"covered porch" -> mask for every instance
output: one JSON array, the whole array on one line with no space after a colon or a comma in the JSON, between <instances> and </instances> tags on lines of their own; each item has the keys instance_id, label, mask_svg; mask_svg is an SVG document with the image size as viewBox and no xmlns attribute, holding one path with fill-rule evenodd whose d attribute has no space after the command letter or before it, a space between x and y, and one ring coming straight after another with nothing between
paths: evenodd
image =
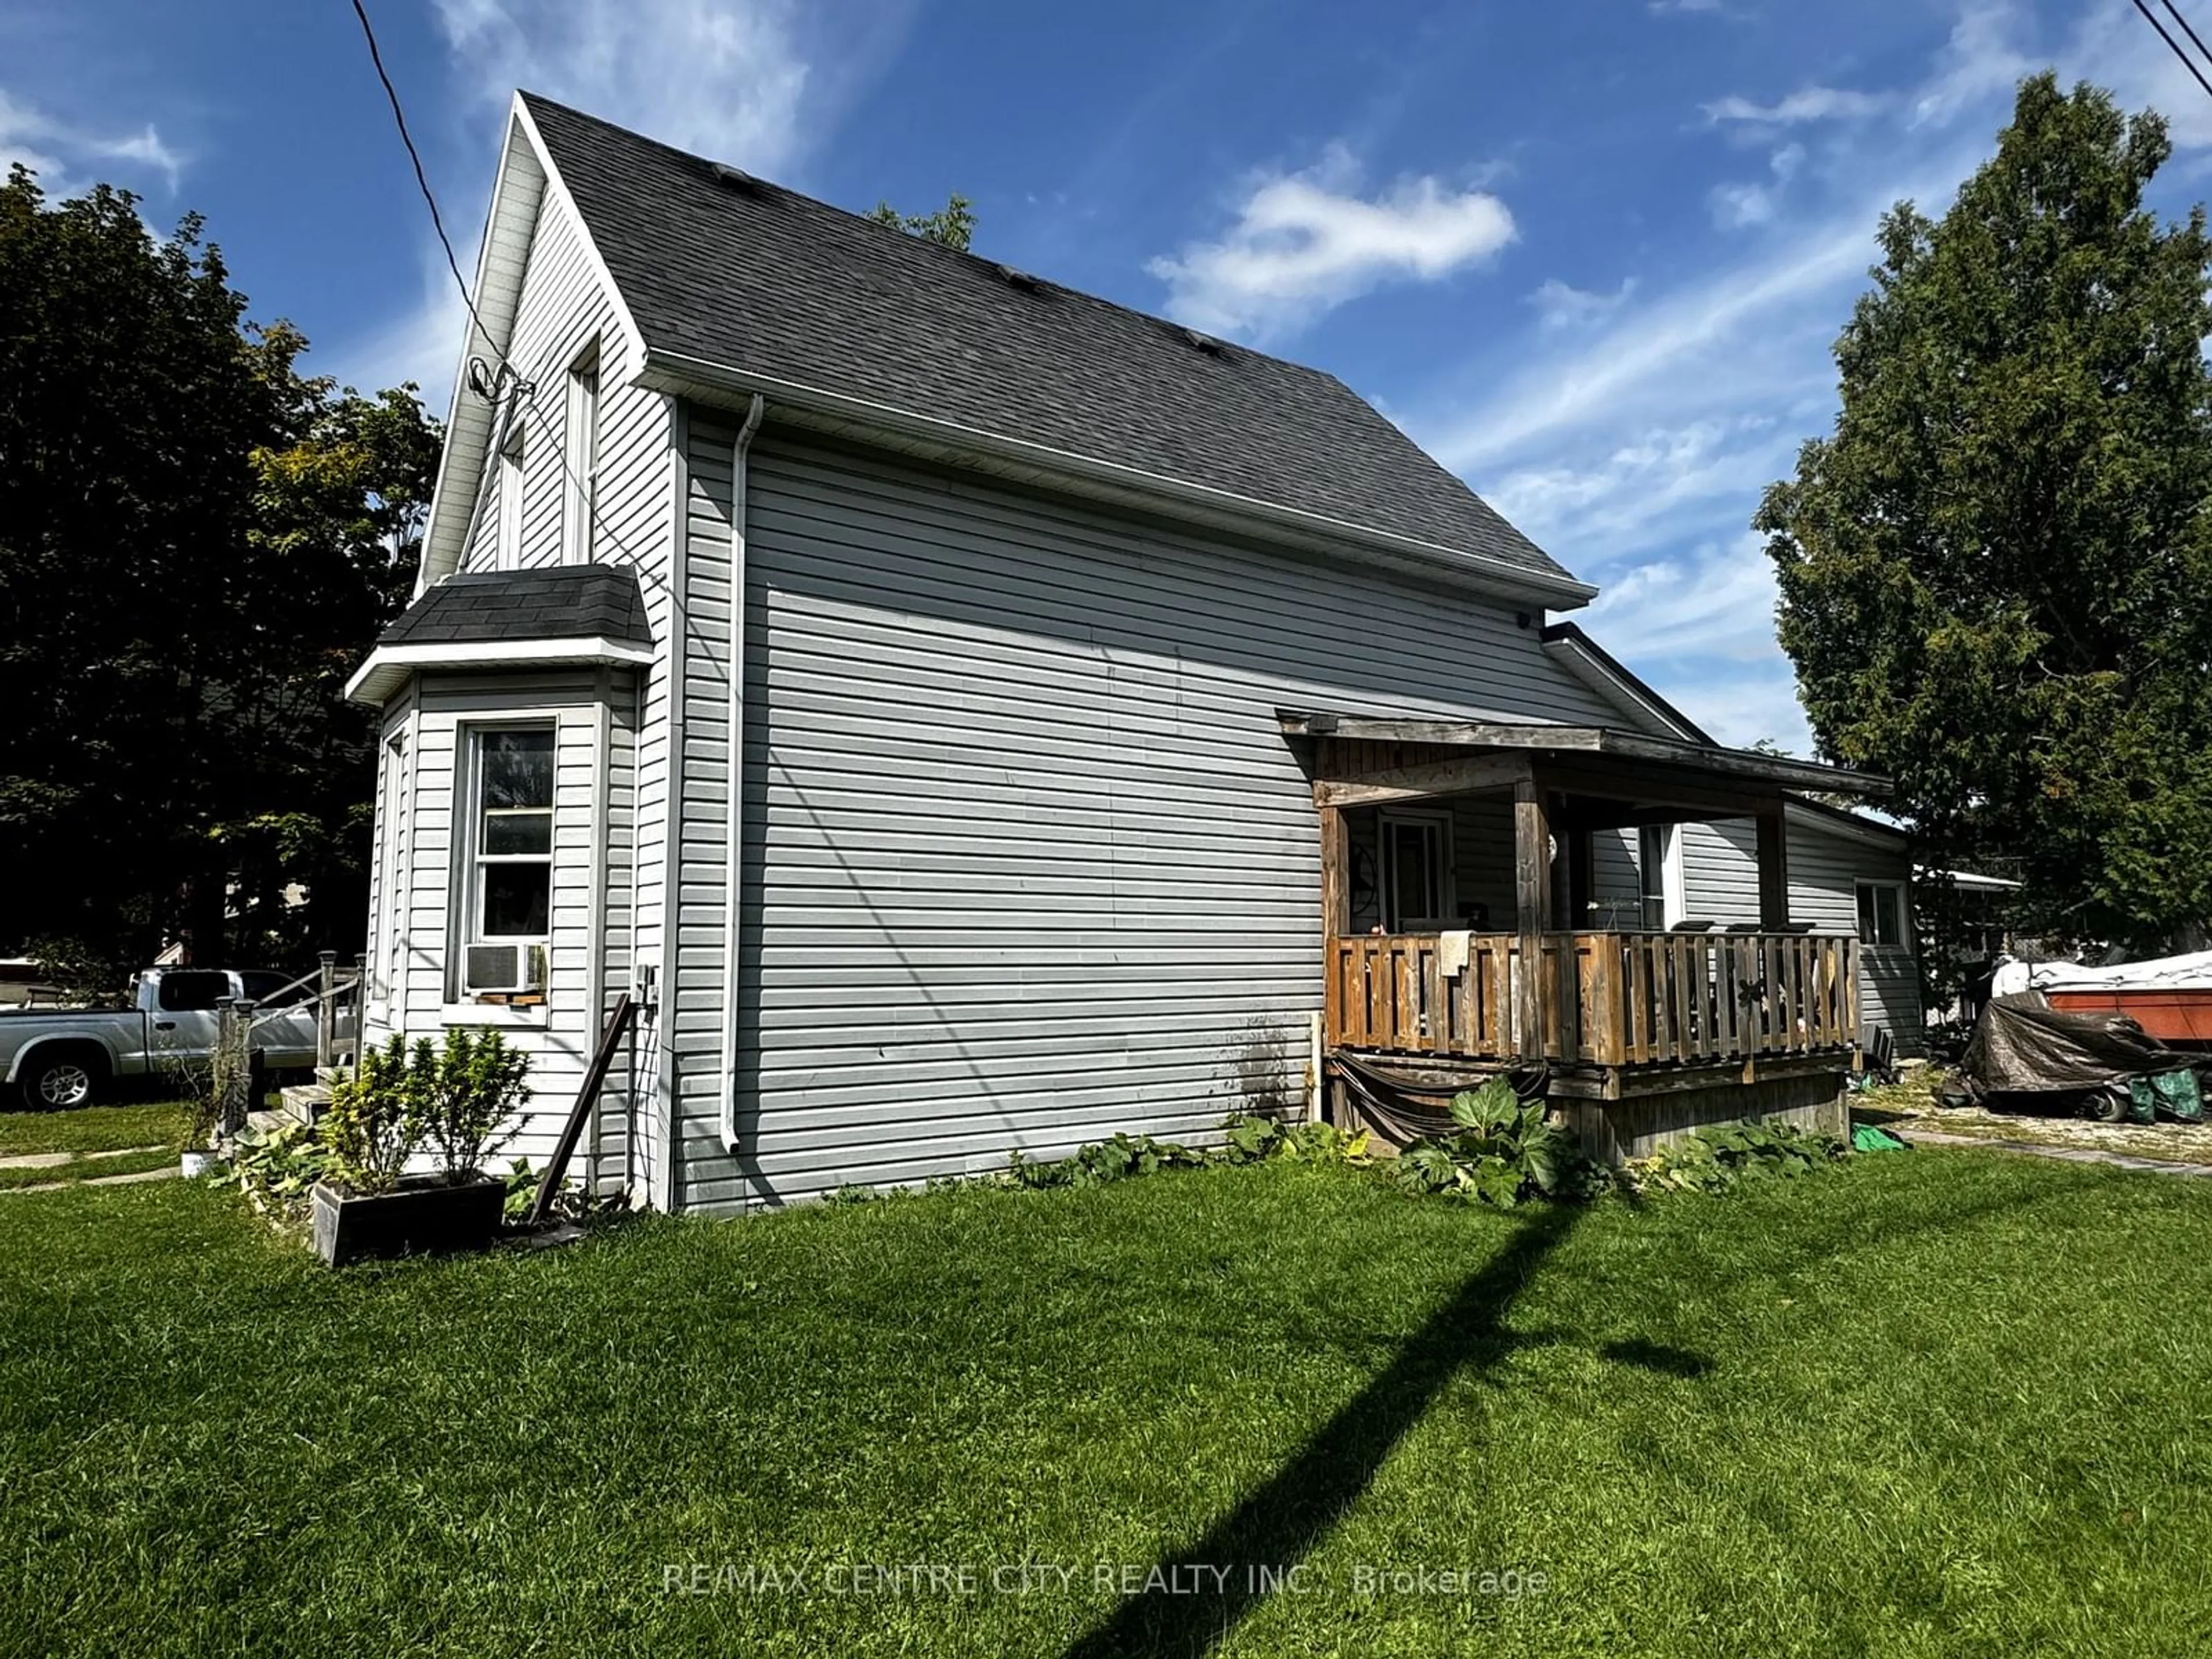
<instances>
[{"instance_id":1,"label":"covered porch","mask_svg":"<svg viewBox=\"0 0 2212 1659\"><path fill-rule=\"evenodd\" d=\"M1815 933L1791 921L1784 801L1793 789L1881 793L1884 780L1790 758L1595 727L1411 720L1279 711L1283 730L1306 766L1319 818L1323 916L1323 1082L1329 1111L1394 1139L1469 1081L1505 1070L1540 1083L1596 1156L1643 1156L1670 1134L1696 1123L1779 1114L1815 1122L1833 1117L1859 1039L1856 937ZM1683 915L1653 866L1668 856L1667 825L1747 820L1756 830L1741 873L1752 915Z\"/></svg>"}]
</instances>

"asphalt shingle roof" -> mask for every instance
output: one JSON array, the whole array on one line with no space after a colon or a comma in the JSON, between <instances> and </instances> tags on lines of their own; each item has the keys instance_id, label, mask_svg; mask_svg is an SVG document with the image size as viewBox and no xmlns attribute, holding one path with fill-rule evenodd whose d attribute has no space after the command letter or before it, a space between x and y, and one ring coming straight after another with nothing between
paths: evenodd
<instances>
[{"instance_id":1,"label":"asphalt shingle roof","mask_svg":"<svg viewBox=\"0 0 2212 1659\"><path fill-rule=\"evenodd\" d=\"M494 641L600 637L649 645L653 642L638 578L629 568L593 564L456 574L428 590L385 629L379 642L383 645L473 643Z\"/></svg>"},{"instance_id":2,"label":"asphalt shingle roof","mask_svg":"<svg viewBox=\"0 0 2212 1659\"><path fill-rule=\"evenodd\" d=\"M532 118L649 349L791 383L1502 562L1535 576L1561 579L1568 573L1334 376L1227 343L1198 343L1181 326L1016 272L726 169L544 99L524 94Z\"/></svg>"}]
</instances>

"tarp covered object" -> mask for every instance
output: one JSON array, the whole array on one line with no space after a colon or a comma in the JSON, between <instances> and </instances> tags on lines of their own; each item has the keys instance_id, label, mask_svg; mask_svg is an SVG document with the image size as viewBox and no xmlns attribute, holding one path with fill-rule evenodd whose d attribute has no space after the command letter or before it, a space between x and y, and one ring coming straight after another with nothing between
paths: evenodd
<instances>
[{"instance_id":1,"label":"tarp covered object","mask_svg":"<svg viewBox=\"0 0 2212 1659\"><path fill-rule=\"evenodd\" d=\"M2051 1008L2043 995L2032 992L1999 997L1986 1006L1961 1062L1961 1071L1984 1089L1996 1092L2076 1092L2136 1077L2190 1068L2203 1058L2169 1048L2147 1035L2133 1019L2114 1012L2062 1012Z\"/></svg>"},{"instance_id":2,"label":"tarp covered object","mask_svg":"<svg viewBox=\"0 0 2212 1659\"><path fill-rule=\"evenodd\" d=\"M2055 990L2212 989L2212 951L2100 967L2066 963L2042 963L2028 968L2026 988L2045 992Z\"/></svg>"}]
</instances>

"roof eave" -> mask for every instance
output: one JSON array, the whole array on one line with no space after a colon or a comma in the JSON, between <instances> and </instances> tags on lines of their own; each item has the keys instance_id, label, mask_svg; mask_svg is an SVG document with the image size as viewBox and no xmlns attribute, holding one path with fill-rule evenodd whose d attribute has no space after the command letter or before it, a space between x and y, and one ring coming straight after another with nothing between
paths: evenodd
<instances>
[{"instance_id":1,"label":"roof eave","mask_svg":"<svg viewBox=\"0 0 2212 1659\"><path fill-rule=\"evenodd\" d=\"M656 659L653 646L603 636L578 636L568 638L410 643L378 646L348 681L343 693L347 701L378 708L387 702L416 674L427 672L489 672L548 667L609 666L649 666Z\"/></svg>"},{"instance_id":2,"label":"roof eave","mask_svg":"<svg viewBox=\"0 0 2212 1659\"><path fill-rule=\"evenodd\" d=\"M1143 507L1327 553L1345 554L1535 605L1571 610L1590 602L1599 590L1564 574L1553 576L1499 560L1258 500L890 406L665 350L648 349L634 385L714 403L759 395L810 425L846 431L938 459L989 464L988 470L1088 495Z\"/></svg>"},{"instance_id":3,"label":"roof eave","mask_svg":"<svg viewBox=\"0 0 2212 1659\"><path fill-rule=\"evenodd\" d=\"M1496 722L1425 717L1394 719L1311 711L1278 710L1279 723L1285 736L1336 738L1407 743L1428 743L1613 757L1732 774L1788 790L1826 790L1875 796L1890 794L1894 786L1887 777L1765 753L1626 732L1609 727L1535 722Z\"/></svg>"},{"instance_id":4,"label":"roof eave","mask_svg":"<svg viewBox=\"0 0 2212 1659\"><path fill-rule=\"evenodd\" d=\"M1900 825L1886 823L1846 809L1793 796L1784 803L1790 817L1819 832L1895 850L1911 844L1912 833Z\"/></svg>"},{"instance_id":5,"label":"roof eave","mask_svg":"<svg viewBox=\"0 0 2212 1659\"><path fill-rule=\"evenodd\" d=\"M1626 668L1573 622L1564 622L1546 626L1540 637L1545 648L1559 657L1574 676L1633 716L1641 718L1668 735L1695 743L1712 744L1715 740L1682 712Z\"/></svg>"}]
</instances>

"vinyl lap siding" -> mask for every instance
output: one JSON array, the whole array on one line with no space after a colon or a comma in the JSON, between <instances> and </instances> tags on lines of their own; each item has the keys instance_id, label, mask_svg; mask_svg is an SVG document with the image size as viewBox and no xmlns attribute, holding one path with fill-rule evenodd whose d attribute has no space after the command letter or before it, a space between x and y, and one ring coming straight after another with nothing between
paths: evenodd
<instances>
[{"instance_id":1,"label":"vinyl lap siding","mask_svg":"<svg viewBox=\"0 0 2212 1659\"><path fill-rule=\"evenodd\" d=\"M1858 929L1856 886L1860 880L1896 881L1909 885L1910 860L1903 851L1887 851L1792 822L1789 836L1791 913L1794 921L1811 923L1818 931L1850 933ZM1925 1033L1917 963L1911 948L1863 946L1860 954L1861 1030L1864 1035L1876 1026L1887 1027L1901 1055L1917 1058L1925 1053Z\"/></svg>"},{"instance_id":2,"label":"vinyl lap siding","mask_svg":"<svg viewBox=\"0 0 2212 1659\"><path fill-rule=\"evenodd\" d=\"M562 562L568 374L592 341L599 349L597 490L592 559L639 569L651 632L664 647L677 627L670 595L676 574L672 551L672 404L665 396L627 385L639 369L576 220L557 197L548 196L532 235L508 354L515 370L535 386L519 420L524 436L524 501L518 564L539 567ZM616 675L605 715L608 799L615 804L601 848L570 849L587 864L597 856L605 897L600 921L574 915L555 947L556 982L596 986L603 1009L635 985L638 965L660 965L671 763L667 745L672 702L669 673L656 668L639 688L628 673ZM641 1020L629 1053L612 1071L588 1142L599 1188L611 1192L639 1176L656 1154L651 1112L643 1109L661 1054L654 1025ZM496 564L502 469L494 449L462 560L462 569L489 569ZM580 1070L566 1060L538 1067L537 1112L565 1112ZM565 1046L581 1044L587 1060L598 1029L578 1006L563 1011ZM596 924L603 958L593 975L574 952Z\"/></svg>"},{"instance_id":3,"label":"vinyl lap siding","mask_svg":"<svg viewBox=\"0 0 2212 1659\"><path fill-rule=\"evenodd\" d=\"M675 1200L681 1207L736 1201L738 1196L721 1130L729 857L728 747L734 689L732 641L732 489L737 425L718 416L695 410L684 420L682 522L685 603L672 647L682 672L683 711L670 842L676 868L674 936L667 941L670 988L661 1014L664 1039L673 1047L668 1078L678 1140L672 1174Z\"/></svg>"},{"instance_id":4,"label":"vinyl lap siding","mask_svg":"<svg viewBox=\"0 0 2212 1659\"><path fill-rule=\"evenodd\" d=\"M1760 915L1756 848L1756 824L1750 819L1735 819L1680 824L1685 920L1735 924L1758 921Z\"/></svg>"},{"instance_id":5,"label":"vinyl lap siding","mask_svg":"<svg viewBox=\"0 0 2212 1659\"><path fill-rule=\"evenodd\" d=\"M602 719L629 726L623 707L635 701L625 675L603 702L601 676L586 672L426 678L418 683L415 750L416 808L404 865L407 888L405 972L389 1014L388 1030L437 1040L457 987L448 976L460 939L452 909L459 877L455 789L463 738L471 719L550 719L556 725L556 781L549 983L544 1018L500 1026L508 1042L531 1055L532 1099L503 1157L544 1164L580 1083L599 1028L589 1006L601 927L617 915L604 901L600 884L627 862L624 803L602 799L599 758ZM627 1109L618 1088L611 1111Z\"/></svg>"},{"instance_id":6,"label":"vinyl lap siding","mask_svg":"<svg viewBox=\"0 0 2212 1659\"><path fill-rule=\"evenodd\" d=\"M1306 1013L1318 1005L1318 866L1315 817L1305 781L1275 726L1277 706L1591 720L1604 709L1504 613L1387 579L1243 549L936 474L810 448L769 428L753 449L747 543L739 1153L727 1156L691 1068L723 988L704 922L721 900L719 860L686 854L682 989L685 1203L715 1207L817 1194L845 1182L903 1182L1000 1163L1013 1146L1049 1157L1120 1129L1203 1139L1228 1109L1293 1103L1303 1090ZM726 473L707 470L699 440L726 452L726 428L694 419L692 514L687 551L708 659L727 570ZM720 691L704 674L686 711L685 823L720 831Z\"/></svg>"},{"instance_id":7,"label":"vinyl lap siding","mask_svg":"<svg viewBox=\"0 0 2212 1659\"><path fill-rule=\"evenodd\" d=\"M611 298L599 280L576 222L557 198L548 198L532 240L508 356L515 370L535 387L517 418L524 435L524 501L519 563L525 567L562 563L562 523L567 472L562 464L568 371L594 339L599 349L597 527L593 556L599 562L665 566L670 412L665 397L627 385L641 366L631 359ZM461 568L486 570L495 566L502 467L495 449L487 459L482 503L470 532Z\"/></svg>"}]
</instances>

